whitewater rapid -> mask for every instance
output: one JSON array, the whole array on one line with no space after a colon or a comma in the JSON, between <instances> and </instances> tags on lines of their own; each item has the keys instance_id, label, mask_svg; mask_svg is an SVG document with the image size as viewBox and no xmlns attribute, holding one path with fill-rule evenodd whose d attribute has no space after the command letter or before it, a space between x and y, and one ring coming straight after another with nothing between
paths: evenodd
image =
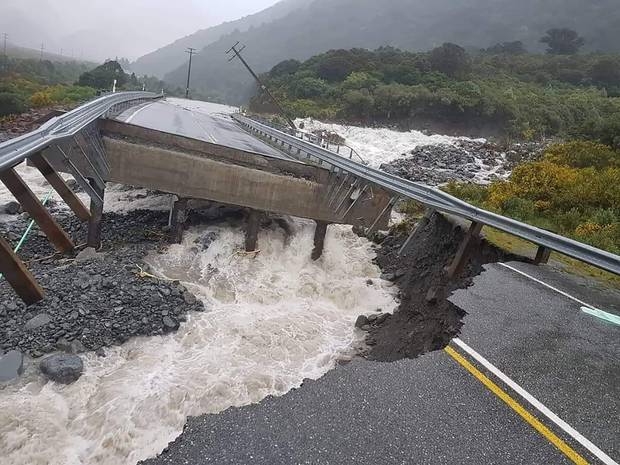
<instances>
[{"instance_id":1,"label":"whitewater rapid","mask_svg":"<svg viewBox=\"0 0 620 465\"><path fill-rule=\"evenodd\" d=\"M262 230L259 236L260 253L255 259L240 253L244 237L240 227L228 225L195 228L187 232L182 245L173 245L164 255L155 254L147 259L156 274L182 280L205 304L207 312L191 315L177 333L166 336L134 339L120 347L107 349L105 359L90 353L84 356L85 373L74 385L64 386L45 381L31 365L18 384L0 388L0 462L15 465L130 465L157 454L181 432L187 416L220 412L229 407L254 403L270 395L281 395L301 385L305 378L317 379L334 367L340 357L348 357L361 335L354 327L356 316L377 311L393 311L396 305L393 287L379 278L380 271L372 262L373 250L370 244L352 233L350 227L330 226L324 255L317 263L310 260L313 232L312 222L297 221L294 236L287 239L281 229ZM202 244L212 239L205 251Z\"/></svg>"},{"instance_id":2,"label":"whitewater rapid","mask_svg":"<svg viewBox=\"0 0 620 465\"><path fill-rule=\"evenodd\" d=\"M435 134L427 135L417 130L401 131L385 128L372 128L326 123L313 119L307 118L294 121L298 126L303 123L305 131L326 130L337 134L346 139L346 144L359 153L366 163L375 168L379 168L381 164L388 163L402 157L418 147L429 145L453 144L460 140L477 141L484 142L484 139L472 139L464 137L455 137Z\"/></svg>"}]
</instances>

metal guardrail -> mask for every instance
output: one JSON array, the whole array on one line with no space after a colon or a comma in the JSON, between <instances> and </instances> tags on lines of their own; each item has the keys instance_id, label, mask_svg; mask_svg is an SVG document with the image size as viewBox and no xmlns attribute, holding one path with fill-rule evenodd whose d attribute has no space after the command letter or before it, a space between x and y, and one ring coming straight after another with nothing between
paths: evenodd
<instances>
[{"instance_id":1,"label":"metal guardrail","mask_svg":"<svg viewBox=\"0 0 620 465\"><path fill-rule=\"evenodd\" d=\"M342 157L330 151L268 126L241 115L233 115L233 118L250 131L296 150L305 158L336 172L353 175L380 186L400 197L412 199L438 211L451 214L495 228L538 245L584 262L620 276L620 256L596 248L536 227L478 208L435 188L400 178L396 176Z\"/></svg>"},{"instance_id":2,"label":"metal guardrail","mask_svg":"<svg viewBox=\"0 0 620 465\"><path fill-rule=\"evenodd\" d=\"M357 158L362 164L366 165L367 163L357 151L352 147L346 144L330 143L328 139L324 138L312 133L299 128L295 131L290 127L267 121L258 117L254 117L260 122L270 127L274 128L303 140L307 139L312 144L317 145L341 156L345 156L341 153L341 149L345 149L349 151L348 159Z\"/></svg>"},{"instance_id":3,"label":"metal guardrail","mask_svg":"<svg viewBox=\"0 0 620 465\"><path fill-rule=\"evenodd\" d=\"M115 114L129 107L144 101L161 98L161 95L147 92L121 92L100 97L65 114L52 119L34 131L19 137L0 143L0 172L11 168L21 163L31 155L38 152L54 143L75 135L98 118L107 114Z\"/></svg>"}]
</instances>

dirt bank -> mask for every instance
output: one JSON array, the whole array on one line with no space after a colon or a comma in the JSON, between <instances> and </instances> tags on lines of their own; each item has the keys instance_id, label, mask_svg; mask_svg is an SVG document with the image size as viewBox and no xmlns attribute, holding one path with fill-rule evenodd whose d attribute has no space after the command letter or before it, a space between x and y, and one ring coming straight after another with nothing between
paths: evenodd
<instances>
[{"instance_id":1,"label":"dirt bank","mask_svg":"<svg viewBox=\"0 0 620 465\"><path fill-rule=\"evenodd\" d=\"M367 358L371 360L388 362L406 358L414 358L425 353L444 348L450 340L458 335L463 324L464 312L443 297L433 304L426 302L428 290L439 283L443 276L443 270L452 260L465 233L462 226L454 224L442 215L434 214L429 223L418 231L407 252L399 257L398 252L407 237L403 235L390 235L382 243L377 252L376 262L384 272L384 278L394 282L400 289L400 305L396 312L380 324L371 326L367 339L370 348ZM457 289L468 287L472 282L472 278L482 272L482 266L488 263L523 259L507 253L482 240L481 245L476 251L465 270L459 278L448 284L446 296Z\"/></svg>"}]
</instances>

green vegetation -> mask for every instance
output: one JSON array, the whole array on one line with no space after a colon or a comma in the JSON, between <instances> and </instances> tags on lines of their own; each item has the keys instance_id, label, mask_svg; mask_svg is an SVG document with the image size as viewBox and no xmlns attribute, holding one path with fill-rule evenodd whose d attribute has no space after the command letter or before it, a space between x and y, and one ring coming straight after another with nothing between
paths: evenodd
<instances>
[{"instance_id":1,"label":"green vegetation","mask_svg":"<svg viewBox=\"0 0 620 465\"><path fill-rule=\"evenodd\" d=\"M302 63L294 60L283 61L264 76L268 86L283 102L289 112L297 117L338 118L356 122L403 123L412 122L446 123L465 128L481 128L520 139L557 135L567 135L599 141L618 146L620 122L620 54L567 55L525 53L521 42L505 42L473 54L454 44L447 44L425 53L416 53L385 47L372 51L362 49L334 50L314 57ZM252 99L251 108L256 111L274 111L266 95L260 93ZM561 46L550 40L550 46L559 53L580 42L578 35ZM549 30L548 37L557 34Z\"/></svg>"},{"instance_id":2,"label":"green vegetation","mask_svg":"<svg viewBox=\"0 0 620 465\"><path fill-rule=\"evenodd\" d=\"M87 64L75 62L52 62L44 60L9 58L3 67L3 72L0 76L0 117L20 113L34 107L41 107L59 104L70 104L86 100L95 95L95 90L87 87L74 86L73 84L81 73L87 70Z\"/></svg>"},{"instance_id":3,"label":"green vegetation","mask_svg":"<svg viewBox=\"0 0 620 465\"><path fill-rule=\"evenodd\" d=\"M591 142L570 142L549 147L540 161L519 165L513 172L509 180L496 182L488 186L451 183L444 189L455 196L490 210L620 255L620 152L608 146Z\"/></svg>"}]
</instances>

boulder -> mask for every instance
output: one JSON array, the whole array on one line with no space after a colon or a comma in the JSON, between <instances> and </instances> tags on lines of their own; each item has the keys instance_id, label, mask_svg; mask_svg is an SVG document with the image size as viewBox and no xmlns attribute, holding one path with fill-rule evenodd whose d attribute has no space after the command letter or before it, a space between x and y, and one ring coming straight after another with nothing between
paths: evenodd
<instances>
[{"instance_id":1,"label":"boulder","mask_svg":"<svg viewBox=\"0 0 620 465\"><path fill-rule=\"evenodd\" d=\"M47 314L43 313L38 315L37 315L29 320L25 325L25 331L33 331L38 329L52 322L52 317Z\"/></svg>"},{"instance_id":2,"label":"boulder","mask_svg":"<svg viewBox=\"0 0 620 465\"><path fill-rule=\"evenodd\" d=\"M15 379L21 375L24 371L23 362L24 358L21 352L14 350L0 357L0 383L4 383Z\"/></svg>"},{"instance_id":3,"label":"boulder","mask_svg":"<svg viewBox=\"0 0 620 465\"><path fill-rule=\"evenodd\" d=\"M11 215L15 215L21 212L22 211L21 206L18 202L15 201L11 201L4 205L1 210L3 213Z\"/></svg>"},{"instance_id":4,"label":"boulder","mask_svg":"<svg viewBox=\"0 0 620 465\"><path fill-rule=\"evenodd\" d=\"M186 290L183 294L183 297L186 304L191 305L195 304L196 302L196 298L191 292L187 291Z\"/></svg>"},{"instance_id":5,"label":"boulder","mask_svg":"<svg viewBox=\"0 0 620 465\"><path fill-rule=\"evenodd\" d=\"M96 249L89 247L80 252L76 257L76 261L79 262L85 262L89 261L103 259L102 254L97 253Z\"/></svg>"},{"instance_id":6,"label":"boulder","mask_svg":"<svg viewBox=\"0 0 620 465\"><path fill-rule=\"evenodd\" d=\"M164 331L168 333L169 332L177 331L180 325L179 322L172 318L166 315L163 319Z\"/></svg>"},{"instance_id":7,"label":"boulder","mask_svg":"<svg viewBox=\"0 0 620 465\"><path fill-rule=\"evenodd\" d=\"M56 354L44 359L40 364L40 370L47 378L55 382L63 384L70 384L78 380L82 374L83 370L83 362L79 356L66 354Z\"/></svg>"},{"instance_id":8,"label":"boulder","mask_svg":"<svg viewBox=\"0 0 620 465\"><path fill-rule=\"evenodd\" d=\"M359 315L355 323L355 327L360 329L365 326L369 325L369 321L366 315Z\"/></svg>"}]
</instances>

